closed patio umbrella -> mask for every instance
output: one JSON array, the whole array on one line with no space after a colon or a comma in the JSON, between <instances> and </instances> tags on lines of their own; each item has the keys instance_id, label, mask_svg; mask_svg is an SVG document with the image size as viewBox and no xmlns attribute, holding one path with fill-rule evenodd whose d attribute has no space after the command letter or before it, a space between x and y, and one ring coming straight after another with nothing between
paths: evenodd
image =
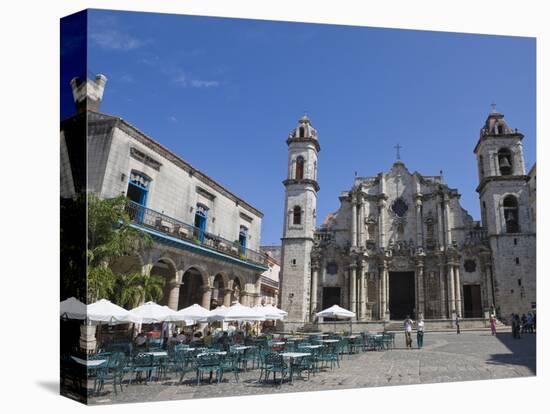
<instances>
[{"instance_id":1,"label":"closed patio umbrella","mask_svg":"<svg viewBox=\"0 0 550 414\"><path fill-rule=\"evenodd\" d=\"M69 298L60 302L60 316L61 318L85 320L86 318L86 305L74 297Z\"/></svg>"}]
</instances>

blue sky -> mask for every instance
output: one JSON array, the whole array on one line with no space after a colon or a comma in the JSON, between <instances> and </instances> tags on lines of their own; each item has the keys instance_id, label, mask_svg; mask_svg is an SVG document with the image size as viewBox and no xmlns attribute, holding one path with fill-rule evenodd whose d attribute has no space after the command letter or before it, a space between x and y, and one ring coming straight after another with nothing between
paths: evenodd
<instances>
[{"instance_id":1,"label":"blue sky","mask_svg":"<svg viewBox=\"0 0 550 414\"><path fill-rule=\"evenodd\" d=\"M389 170L396 156L394 146L400 143L402 158L409 170L436 176L442 169L446 182L462 194L461 203L475 219L479 219L476 164L473 152L481 128L494 102L512 127L524 132L524 146L527 168L535 162L535 39L526 38L249 20L94 10L88 14L88 76L103 72L108 79L101 110L122 117L258 208L265 214L262 232L262 244L279 244L282 230L287 151L285 139L305 111L320 134L318 223L339 206L338 194L352 186L354 175L368 176ZM61 107L62 118L70 115L73 107Z\"/></svg>"}]
</instances>

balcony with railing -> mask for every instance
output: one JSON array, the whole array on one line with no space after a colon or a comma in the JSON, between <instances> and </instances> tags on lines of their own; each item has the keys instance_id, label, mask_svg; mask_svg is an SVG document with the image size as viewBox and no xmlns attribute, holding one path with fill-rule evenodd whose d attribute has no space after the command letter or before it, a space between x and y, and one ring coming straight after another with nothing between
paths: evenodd
<instances>
[{"instance_id":1,"label":"balcony with railing","mask_svg":"<svg viewBox=\"0 0 550 414\"><path fill-rule=\"evenodd\" d=\"M488 239L487 230L483 228L479 227L469 231L465 241L466 244L474 245L479 244L486 244L488 243Z\"/></svg>"},{"instance_id":2,"label":"balcony with railing","mask_svg":"<svg viewBox=\"0 0 550 414\"><path fill-rule=\"evenodd\" d=\"M199 228L140 205L134 202L129 201L126 207L126 211L132 223L136 225L173 238L178 239L188 244L192 243L197 246L216 252L221 253L226 256L250 263L261 267L267 269L267 260L264 254L244 247L235 241L231 241L207 232Z\"/></svg>"}]
</instances>

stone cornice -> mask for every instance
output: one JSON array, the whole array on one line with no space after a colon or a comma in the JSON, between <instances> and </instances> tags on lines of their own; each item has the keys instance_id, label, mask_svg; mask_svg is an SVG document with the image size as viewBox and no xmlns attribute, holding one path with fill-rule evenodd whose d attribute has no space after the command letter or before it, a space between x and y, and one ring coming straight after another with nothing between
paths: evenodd
<instances>
[{"instance_id":1,"label":"stone cornice","mask_svg":"<svg viewBox=\"0 0 550 414\"><path fill-rule=\"evenodd\" d=\"M315 147L317 152L320 152L321 148L319 143L317 139L310 137L289 137L286 142L287 142L287 146L293 143L306 143L313 144Z\"/></svg>"},{"instance_id":2,"label":"stone cornice","mask_svg":"<svg viewBox=\"0 0 550 414\"><path fill-rule=\"evenodd\" d=\"M526 182L529 181L529 176L525 175L510 175L508 176L492 176L484 177L479 184L476 189L476 192L481 193L483 190L486 184L490 182L496 182L501 181L499 182L514 181L522 181Z\"/></svg>"},{"instance_id":3,"label":"stone cornice","mask_svg":"<svg viewBox=\"0 0 550 414\"><path fill-rule=\"evenodd\" d=\"M486 141L492 139L518 139L521 141L524 137L524 135L518 132L517 133L505 134L501 134L497 135L493 134L481 135L475 147L473 152L476 154L479 147L483 141Z\"/></svg>"},{"instance_id":4,"label":"stone cornice","mask_svg":"<svg viewBox=\"0 0 550 414\"><path fill-rule=\"evenodd\" d=\"M284 186L301 184L308 185L312 185L317 193L320 189L320 187L318 184L316 180L308 179L287 179L282 182Z\"/></svg>"}]
</instances>

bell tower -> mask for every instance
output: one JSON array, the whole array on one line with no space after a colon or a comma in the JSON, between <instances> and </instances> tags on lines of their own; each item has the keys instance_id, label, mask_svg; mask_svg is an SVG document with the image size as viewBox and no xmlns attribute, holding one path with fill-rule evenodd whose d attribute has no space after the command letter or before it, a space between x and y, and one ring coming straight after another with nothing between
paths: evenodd
<instances>
[{"instance_id":1,"label":"bell tower","mask_svg":"<svg viewBox=\"0 0 550 414\"><path fill-rule=\"evenodd\" d=\"M482 225L486 232L491 251L491 259L485 269L488 288L492 290L489 295L496 307L497 311L502 318L508 319L511 313L523 313L530 309L531 302L535 302L536 263L536 230L529 206L529 177L526 173L522 141L524 137L516 128L510 128L501 113L493 108L481 130L479 139L474 150L477 159L479 179L479 184L476 190L479 194Z\"/></svg>"},{"instance_id":2,"label":"bell tower","mask_svg":"<svg viewBox=\"0 0 550 414\"><path fill-rule=\"evenodd\" d=\"M317 156L320 149L317 134L308 117L304 115L300 120L296 128L292 130L287 139L288 151L287 177L283 182L285 189L285 206L282 244L280 281L281 285L281 307L289 313L285 323L285 329L294 329L309 321L311 270L311 253L313 246L316 223L316 214L317 194L319 187L317 180Z\"/></svg>"}]
</instances>

